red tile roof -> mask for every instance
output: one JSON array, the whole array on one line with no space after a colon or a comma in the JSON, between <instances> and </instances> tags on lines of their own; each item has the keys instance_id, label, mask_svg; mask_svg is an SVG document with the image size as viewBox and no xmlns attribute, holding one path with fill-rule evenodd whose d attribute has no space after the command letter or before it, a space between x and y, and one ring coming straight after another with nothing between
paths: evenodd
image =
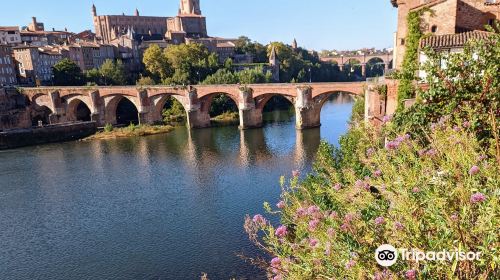
<instances>
[{"instance_id":1,"label":"red tile roof","mask_svg":"<svg viewBox=\"0 0 500 280\"><path fill-rule=\"evenodd\" d=\"M19 27L17 26L0 26L0 31L19 31Z\"/></svg>"},{"instance_id":2,"label":"red tile roof","mask_svg":"<svg viewBox=\"0 0 500 280\"><path fill-rule=\"evenodd\" d=\"M484 31L479 31L475 30L477 31L472 31L468 32L455 34L437 35L432 36L425 38L420 41L420 48L429 47L436 49L451 48L462 47L469 41L473 39L482 40L487 39L492 33Z\"/></svg>"}]
</instances>

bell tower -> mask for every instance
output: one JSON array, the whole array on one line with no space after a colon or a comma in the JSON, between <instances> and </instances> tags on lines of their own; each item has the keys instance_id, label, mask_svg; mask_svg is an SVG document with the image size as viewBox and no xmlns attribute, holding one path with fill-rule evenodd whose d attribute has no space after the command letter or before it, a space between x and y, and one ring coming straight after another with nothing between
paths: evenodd
<instances>
[{"instance_id":1,"label":"bell tower","mask_svg":"<svg viewBox=\"0 0 500 280\"><path fill-rule=\"evenodd\" d=\"M180 14L185 15L201 15L200 2L200 0L181 0L180 5Z\"/></svg>"}]
</instances>

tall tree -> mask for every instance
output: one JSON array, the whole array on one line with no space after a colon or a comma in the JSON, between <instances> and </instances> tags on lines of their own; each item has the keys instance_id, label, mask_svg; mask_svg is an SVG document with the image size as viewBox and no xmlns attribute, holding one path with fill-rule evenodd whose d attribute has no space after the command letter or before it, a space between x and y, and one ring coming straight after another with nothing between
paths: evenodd
<instances>
[{"instance_id":1,"label":"tall tree","mask_svg":"<svg viewBox=\"0 0 500 280\"><path fill-rule=\"evenodd\" d=\"M215 72L219 68L217 54L210 52L203 44L183 44L181 45L173 45L164 50L164 55L174 71L173 75L164 81L168 84L194 84L200 82L207 76Z\"/></svg>"},{"instance_id":2,"label":"tall tree","mask_svg":"<svg viewBox=\"0 0 500 280\"><path fill-rule=\"evenodd\" d=\"M84 84L84 80L82 72L79 66L74 62L69 59L64 59L56 63L52 68L53 74L54 76L53 81L55 85L62 86L79 86Z\"/></svg>"},{"instance_id":3,"label":"tall tree","mask_svg":"<svg viewBox=\"0 0 500 280\"><path fill-rule=\"evenodd\" d=\"M143 62L145 66L146 70L152 74L152 78L157 82L161 81L167 78L172 71L167 59L164 55L162 49L156 44L152 44L144 53L143 58Z\"/></svg>"},{"instance_id":4,"label":"tall tree","mask_svg":"<svg viewBox=\"0 0 500 280\"><path fill-rule=\"evenodd\" d=\"M115 62L112 60L107 59L103 64L99 70L103 78L106 85L124 85L127 83L125 66L121 60L119 60Z\"/></svg>"}]
</instances>

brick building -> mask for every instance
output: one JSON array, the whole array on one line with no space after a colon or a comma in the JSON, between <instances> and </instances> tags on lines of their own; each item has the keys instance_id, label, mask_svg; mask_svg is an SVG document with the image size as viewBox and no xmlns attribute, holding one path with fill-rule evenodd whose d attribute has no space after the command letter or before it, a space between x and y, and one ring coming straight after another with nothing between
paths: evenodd
<instances>
[{"instance_id":1,"label":"brick building","mask_svg":"<svg viewBox=\"0 0 500 280\"><path fill-rule=\"evenodd\" d=\"M49 85L53 77L52 67L64 58L64 56L58 48L46 46L47 47L25 46L13 47L14 58L17 64L19 71L20 83L30 85Z\"/></svg>"},{"instance_id":2,"label":"brick building","mask_svg":"<svg viewBox=\"0 0 500 280\"><path fill-rule=\"evenodd\" d=\"M0 44L5 44L13 46L20 44L22 42L21 39L20 31L18 26L1 26L0 29Z\"/></svg>"},{"instance_id":3,"label":"brick building","mask_svg":"<svg viewBox=\"0 0 500 280\"><path fill-rule=\"evenodd\" d=\"M17 84L17 80L15 67L14 62L12 58L12 51L10 46L6 45L1 45L0 43L0 85L13 85Z\"/></svg>"},{"instance_id":4,"label":"brick building","mask_svg":"<svg viewBox=\"0 0 500 280\"><path fill-rule=\"evenodd\" d=\"M396 68L400 68L402 64L405 51L406 51L405 41L407 36L407 16L412 11L416 11L420 9L428 8L431 11L424 13L422 26L424 33L429 33L433 36L438 36L456 34L473 31L484 31L486 25L491 25L500 18L500 1L496 0L391 0L391 3L398 8L398 28L395 37L394 59Z\"/></svg>"}]
</instances>

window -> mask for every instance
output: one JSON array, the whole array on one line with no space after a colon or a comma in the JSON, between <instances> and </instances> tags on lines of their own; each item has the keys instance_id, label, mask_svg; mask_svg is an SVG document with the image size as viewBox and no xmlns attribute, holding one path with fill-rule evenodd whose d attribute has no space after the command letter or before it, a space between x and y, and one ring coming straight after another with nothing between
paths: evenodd
<instances>
[{"instance_id":1,"label":"window","mask_svg":"<svg viewBox=\"0 0 500 280\"><path fill-rule=\"evenodd\" d=\"M431 32L434 33L436 33L438 29L439 28L435 25L434 24L431 28Z\"/></svg>"},{"instance_id":2,"label":"window","mask_svg":"<svg viewBox=\"0 0 500 280\"><path fill-rule=\"evenodd\" d=\"M403 38L401 39L400 40L400 45L405 45L405 39Z\"/></svg>"}]
</instances>

